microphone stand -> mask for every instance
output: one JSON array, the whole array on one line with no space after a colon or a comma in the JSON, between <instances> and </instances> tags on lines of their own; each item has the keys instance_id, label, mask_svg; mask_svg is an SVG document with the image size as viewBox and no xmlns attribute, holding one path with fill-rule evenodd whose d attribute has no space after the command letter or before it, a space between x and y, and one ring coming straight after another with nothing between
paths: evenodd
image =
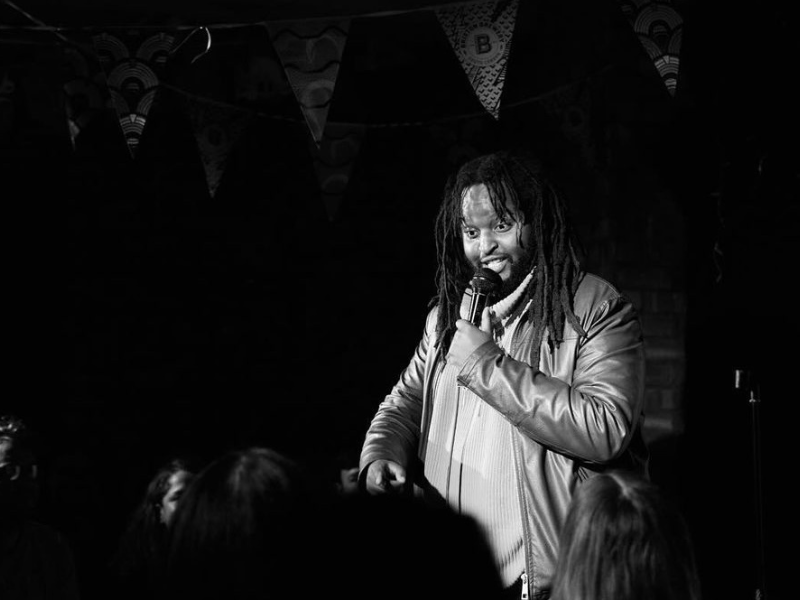
<instances>
[{"instance_id":1,"label":"microphone stand","mask_svg":"<svg viewBox=\"0 0 800 600\"><path fill-rule=\"evenodd\" d=\"M753 469L754 500L756 533L756 586L754 600L766 600L765 573L763 496L762 489L761 454L760 396L757 392L758 385L748 384L748 390L749 396L748 401L751 408L751 430ZM736 370L736 389L742 389L741 383L743 371ZM750 378L748 373L747 379L749 383Z\"/></svg>"}]
</instances>

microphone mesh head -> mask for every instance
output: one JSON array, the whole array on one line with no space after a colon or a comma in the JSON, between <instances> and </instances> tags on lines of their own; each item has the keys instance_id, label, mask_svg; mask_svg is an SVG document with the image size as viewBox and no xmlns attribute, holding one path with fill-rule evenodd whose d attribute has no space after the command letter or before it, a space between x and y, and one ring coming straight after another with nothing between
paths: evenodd
<instances>
[{"instance_id":1,"label":"microphone mesh head","mask_svg":"<svg viewBox=\"0 0 800 600\"><path fill-rule=\"evenodd\" d=\"M486 268L480 268L475 273L470 283L471 286L474 291L479 293L488 294L492 293L502 285L502 280L498 274L490 269Z\"/></svg>"}]
</instances>

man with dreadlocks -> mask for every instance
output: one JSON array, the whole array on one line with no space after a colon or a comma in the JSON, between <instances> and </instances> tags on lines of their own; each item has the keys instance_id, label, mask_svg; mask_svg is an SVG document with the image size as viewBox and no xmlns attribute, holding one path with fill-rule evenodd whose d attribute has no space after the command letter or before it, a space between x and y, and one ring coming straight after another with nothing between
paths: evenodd
<instances>
[{"instance_id":1,"label":"man with dreadlocks","mask_svg":"<svg viewBox=\"0 0 800 600\"><path fill-rule=\"evenodd\" d=\"M448 181L436 223L438 260L437 289L420 343L395 386L381 404L367 432L360 459L360 483L369 494L414 492L476 518L487 537L509 597L548 599L558 548L558 538L573 491L582 480L615 466L647 473L648 453L641 434L644 379L644 354L641 327L634 306L609 283L582 270L576 243L560 195L537 160L524 153L498 152L470 160ZM470 281L478 268L489 268L503 280L493 305L483 310L481 328L469 322Z\"/></svg>"}]
</instances>

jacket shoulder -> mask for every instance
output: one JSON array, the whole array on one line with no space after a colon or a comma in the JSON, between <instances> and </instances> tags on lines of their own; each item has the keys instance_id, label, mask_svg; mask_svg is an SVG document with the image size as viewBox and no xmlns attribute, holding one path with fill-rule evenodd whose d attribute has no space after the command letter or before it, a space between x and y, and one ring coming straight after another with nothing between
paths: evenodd
<instances>
[{"instance_id":1,"label":"jacket shoulder","mask_svg":"<svg viewBox=\"0 0 800 600\"><path fill-rule=\"evenodd\" d=\"M439 309L438 305L434 305L434 306L430 308L427 314L425 326L425 330L427 334L431 335L435 332L438 316Z\"/></svg>"},{"instance_id":2,"label":"jacket shoulder","mask_svg":"<svg viewBox=\"0 0 800 600\"><path fill-rule=\"evenodd\" d=\"M576 291L573 303L573 310L577 318L584 323L588 320L593 320L602 314L617 313L621 311L636 318L638 312L632 301L613 284L598 275L591 273L585 273Z\"/></svg>"},{"instance_id":3,"label":"jacket shoulder","mask_svg":"<svg viewBox=\"0 0 800 600\"><path fill-rule=\"evenodd\" d=\"M628 301L615 285L611 283L607 280L593 273L585 273L582 277L575 294L574 303L577 312L579 306L595 306L604 302L622 300Z\"/></svg>"}]
</instances>

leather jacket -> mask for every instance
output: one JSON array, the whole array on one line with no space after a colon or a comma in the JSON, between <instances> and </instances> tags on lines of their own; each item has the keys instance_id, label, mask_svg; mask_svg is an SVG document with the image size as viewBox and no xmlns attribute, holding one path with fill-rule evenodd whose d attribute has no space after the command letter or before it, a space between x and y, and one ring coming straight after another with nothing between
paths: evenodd
<instances>
[{"instance_id":1,"label":"leather jacket","mask_svg":"<svg viewBox=\"0 0 800 600\"><path fill-rule=\"evenodd\" d=\"M532 324L526 320L518 327L507 352L490 340L475 350L458 372L458 382L472 391L514 425L511 436L525 539L526 580L531 597L547 597L558 551L558 537L576 484L597 472L614 467L631 468L647 474L648 453L642 437L645 358L641 327L635 307L608 282L592 274L585 274L574 298L574 313L587 335L581 338L567 321L562 344L552 347L544 339L538 368L532 367ZM362 481L370 463L380 458L394 461L406 467L409 480L413 480L415 493L425 495L426 484L422 475L432 403L432 379L440 359L435 344L436 307L429 312L421 341L395 386L382 402L367 431L360 462Z\"/></svg>"}]
</instances>

